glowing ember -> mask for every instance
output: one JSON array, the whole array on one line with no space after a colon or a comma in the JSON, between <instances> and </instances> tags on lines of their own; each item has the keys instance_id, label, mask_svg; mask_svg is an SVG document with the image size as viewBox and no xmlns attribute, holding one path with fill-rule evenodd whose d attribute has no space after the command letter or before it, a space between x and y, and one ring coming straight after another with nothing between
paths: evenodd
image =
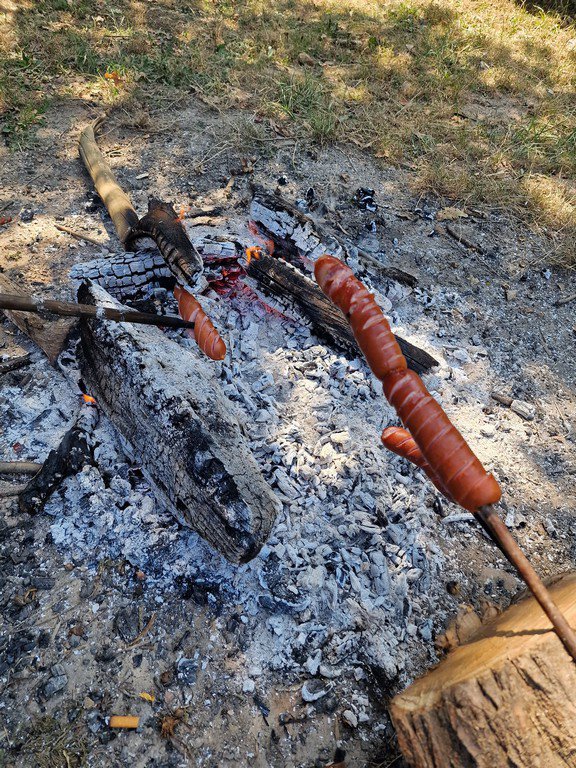
<instances>
[{"instance_id":1,"label":"glowing ember","mask_svg":"<svg viewBox=\"0 0 576 768\"><path fill-rule=\"evenodd\" d=\"M180 222L184 220L185 216L189 209L189 206L183 205L182 205L180 209L180 211L176 219L177 222Z\"/></svg>"},{"instance_id":2,"label":"glowing ember","mask_svg":"<svg viewBox=\"0 0 576 768\"><path fill-rule=\"evenodd\" d=\"M262 234L255 222L251 220L248 223L248 229L256 238L261 244L263 248L268 254L272 255L275 249L274 242L272 239L265 238Z\"/></svg>"},{"instance_id":3,"label":"glowing ember","mask_svg":"<svg viewBox=\"0 0 576 768\"><path fill-rule=\"evenodd\" d=\"M91 396L86 394L82 394L83 399L86 404L95 405L96 405L96 400L95 398Z\"/></svg>"},{"instance_id":4,"label":"glowing ember","mask_svg":"<svg viewBox=\"0 0 576 768\"><path fill-rule=\"evenodd\" d=\"M252 259L259 259L262 253L262 249L258 246L247 246L245 253L248 266Z\"/></svg>"}]
</instances>

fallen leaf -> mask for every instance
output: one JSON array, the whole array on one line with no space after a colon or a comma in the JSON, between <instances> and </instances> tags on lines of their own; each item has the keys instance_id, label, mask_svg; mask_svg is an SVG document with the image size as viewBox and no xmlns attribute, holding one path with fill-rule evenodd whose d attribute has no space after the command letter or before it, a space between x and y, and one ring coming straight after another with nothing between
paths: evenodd
<instances>
[{"instance_id":1,"label":"fallen leaf","mask_svg":"<svg viewBox=\"0 0 576 768\"><path fill-rule=\"evenodd\" d=\"M468 214L466 214L463 210L453 207L447 207L438 211L436 215L436 221L447 221L456 220L462 218L468 218Z\"/></svg>"},{"instance_id":2,"label":"fallen leaf","mask_svg":"<svg viewBox=\"0 0 576 768\"><path fill-rule=\"evenodd\" d=\"M112 80L117 87L122 83L122 79L118 72L116 71L112 71L114 72L107 72L104 74L104 78L108 80Z\"/></svg>"}]
</instances>

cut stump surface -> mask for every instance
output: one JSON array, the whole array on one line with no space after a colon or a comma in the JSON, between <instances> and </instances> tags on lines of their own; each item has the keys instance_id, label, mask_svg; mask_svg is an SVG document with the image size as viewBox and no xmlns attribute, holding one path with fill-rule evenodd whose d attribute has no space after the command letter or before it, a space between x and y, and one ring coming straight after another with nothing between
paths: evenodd
<instances>
[{"instance_id":1,"label":"cut stump surface","mask_svg":"<svg viewBox=\"0 0 576 768\"><path fill-rule=\"evenodd\" d=\"M536 601L530 597L522 600L482 628L472 639L449 654L437 667L392 700L391 713L402 751L409 764L418 768L555 768L576 767L576 664L571 660ZM576 573L569 573L560 578L549 587L554 599L572 626L576 626Z\"/></svg>"}]
</instances>

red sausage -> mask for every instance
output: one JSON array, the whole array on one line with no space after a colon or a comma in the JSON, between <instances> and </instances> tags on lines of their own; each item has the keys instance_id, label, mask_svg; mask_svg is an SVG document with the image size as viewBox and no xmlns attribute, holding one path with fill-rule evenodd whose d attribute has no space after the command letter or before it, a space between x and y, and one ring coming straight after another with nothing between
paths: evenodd
<instances>
[{"instance_id":1,"label":"red sausage","mask_svg":"<svg viewBox=\"0 0 576 768\"><path fill-rule=\"evenodd\" d=\"M451 501L455 501L454 500L440 478L428 463L412 437L408 431L400 427L388 427L383 432L381 438L382 442L386 448L409 461L424 471L427 476L440 492Z\"/></svg>"},{"instance_id":2,"label":"red sausage","mask_svg":"<svg viewBox=\"0 0 576 768\"><path fill-rule=\"evenodd\" d=\"M374 373L383 383L384 394L396 410L420 450L423 457L453 499L463 507L474 512L480 507L497 502L502 495L496 479L487 472L437 402L429 393L418 375L407 369L407 364L396 342L389 325L373 297L347 266L334 257L322 255L315 264L315 276L324 293L347 315L357 341Z\"/></svg>"},{"instance_id":3,"label":"red sausage","mask_svg":"<svg viewBox=\"0 0 576 768\"><path fill-rule=\"evenodd\" d=\"M179 313L182 319L195 322L195 326L193 330L193 335L200 349L209 357L214 360L223 360L226 354L226 346L223 340L195 297L182 287L177 285L174 292L177 300Z\"/></svg>"},{"instance_id":4,"label":"red sausage","mask_svg":"<svg viewBox=\"0 0 576 768\"><path fill-rule=\"evenodd\" d=\"M352 270L333 256L320 256L315 265L315 277L324 293L345 313L351 325L355 337L371 369L378 379L382 380L391 371L407 369L407 363L382 311L364 285L354 277Z\"/></svg>"}]
</instances>

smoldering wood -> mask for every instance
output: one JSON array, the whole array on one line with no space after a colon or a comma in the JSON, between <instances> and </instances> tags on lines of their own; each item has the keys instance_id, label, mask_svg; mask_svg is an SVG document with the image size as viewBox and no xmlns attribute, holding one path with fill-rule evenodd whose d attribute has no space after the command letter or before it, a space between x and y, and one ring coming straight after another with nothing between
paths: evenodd
<instances>
[{"instance_id":1,"label":"smoldering wood","mask_svg":"<svg viewBox=\"0 0 576 768\"><path fill-rule=\"evenodd\" d=\"M91 435L98 421L98 411L94 406L84 405L80 410L73 425L65 434L58 447L50 451L40 470L33 477L20 495L19 502L20 511L35 514L39 513L50 497L66 478L77 473L87 464L93 463Z\"/></svg>"},{"instance_id":2,"label":"smoldering wood","mask_svg":"<svg viewBox=\"0 0 576 768\"><path fill-rule=\"evenodd\" d=\"M279 503L263 477L244 437L234 406L223 394L212 363L193 353L187 353L157 329L119 324L112 325L96 320L82 320L79 354L83 380L103 410L125 439L129 453L139 462L159 501L182 523L192 528L232 562L246 562L257 554L267 537L279 508ZM79 301L119 306L100 286L85 283L79 290Z\"/></svg>"},{"instance_id":3,"label":"smoldering wood","mask_svg":"<svg viewBox=\"0 0 576 768\"><path fill-rule=\"evenodd\" d=\"M25 354L0 362L0 376L7 373L17 370L30 364L31 362L31 357L29 354Z\"/></svg>"},{"instance_id":4,"label":"smoldering wood","mask_svg":"<svg viewBox=\"0 0 576 768\"><path fill-rule=\"evenodd\" d=\"M36 313L22 312L15 312L8 310L4 310L4 314L24 333L32 339L44 352L52 365L66 345L69 336L75 324L75 319L46 320ZM27 292L25 284L13 282L6 274L0 272L0 290L6 294L21 295Z\"/></svg>"},{"instance_id":5,"label":"smoldering wood","mask_svg":"<svg viewBox=\"0 0 576 768\"><path fill-rule=\"evenodd\" d=\"M0 309L8 309L20 312L25 311L36 313L46 312L62 316L82 318L97 318L115 322L125 322L171 328L194 328L194 322L187 321L175 316L153 314L129 310L119 310L114 308L93 306L42 298L26 297L0 293Z\"/></svg>"},{"instance_id":6,"label":"smoldering wood","mask_svg":"<svg viewBox=\"0 0 576 768\"><path fill-rule=\"evenodd\" d=\"M326 338L337 347L356 356L361 354L349 325L344 316L322 292L317 284L296 268L279 258L263 254L259 258L250 260L247 270L248 276L254 279L268 293L284 298L288 296L310 321L315 332L318 336ZM430 354L402 338L395 336L410 368L421 375L439 363Z\"/></svg>"},{"instance_id":7,"label":"smoldering wood","mask_svg":"<svg viewBox=\"0 0 576 768\"><path fill-rule=\"evenodd\" d=\"M392 700L390 711L402 752L409 765L419 768L445 768L452 765L461 768L492 768L509 764L512 757L515 765L563 768L573 764L576 721L576 704L572 693L576 685L576 667L552 629L549 621L533 597L527 597L484 626L463 645L451 652L439 665ZM553 598L573 627L576 622L576 573L568 573L548 585Z\"/></svg>"},{"instance_id":8,"label":"smoldering wood","mask_svg":"<svg viewBox=\"0 0 576 768\"><path fill-rule=\"evenodd\" d=\"M383 264L372 255L348 242L324 225L304 213L280 195L273 193L259 185L253 185L253 198L251 208L251 218L266 235L271 238L280 250L285 249L292 252L296 249L313 261L325 252L342 259L354 254L374 268L383 276L414 287L417 283L417 276L398 267Z\"/></svg>"},{"instance_id":9,"label":"smoldering wood","mask_svg":"<svg viewBox=\"0 0 576 768\"><path fill-rule=\"evenodd\" d=\"M349 327L342 314L324 295L315 282L298 269L282 259L262 254L260 258L251 260L247 272L263 293L289 299L298 305L304 316L309 319L316 333L347 354L355 356L361 354ZM132 300L146 294L146 290L159 284L168 287L174 282L160 255L146 251L134 254L118 253L106 259L98 259L73 268L71 275L76 280L87 277L97 282L118 300ZM411 368L420 374L439 364L430 354L397 335L397 340ZM199 238L194 244L200 254L213 253L216 248L221 256L233 258L240 255L241 247L229 240L216 242L212 239Z\"/></svg>"},{"instance_id":10,"label":"smoldering wood","mask_svg":"<svg viewBox=\"0 0 576 768\"><path fill-rule=\"evenodd\" d=\"M196 280L196 276L201 272L203 267L202 260L198 252L188 237L181 220L170 203L151 198L148 204L148 211L133 228L124 246L129 249L138 238L150 238L156 243L167 265L180 284L193 286Z\"/></svg>"},{"instance_id":11,"label":"smoldering wood","mask_svg":"<svg viewBox=\"0 0 576 768\"><path fill-rule=\"evenodd\" d=\"M151 198L147 213L140 220L127 194L123 191L98 147L96 139L96 131L104 118L100 117L94 124L84 129L80 135L79 146L80 156L93 181L95 187L109 213L122 245L128 250L138 238L150 238L156 243L169 268L179 282L185 285L193 286L197 275L202 271L202 261L186 233L181 221L170 204Z\"/></svg>"}]
</instances>

